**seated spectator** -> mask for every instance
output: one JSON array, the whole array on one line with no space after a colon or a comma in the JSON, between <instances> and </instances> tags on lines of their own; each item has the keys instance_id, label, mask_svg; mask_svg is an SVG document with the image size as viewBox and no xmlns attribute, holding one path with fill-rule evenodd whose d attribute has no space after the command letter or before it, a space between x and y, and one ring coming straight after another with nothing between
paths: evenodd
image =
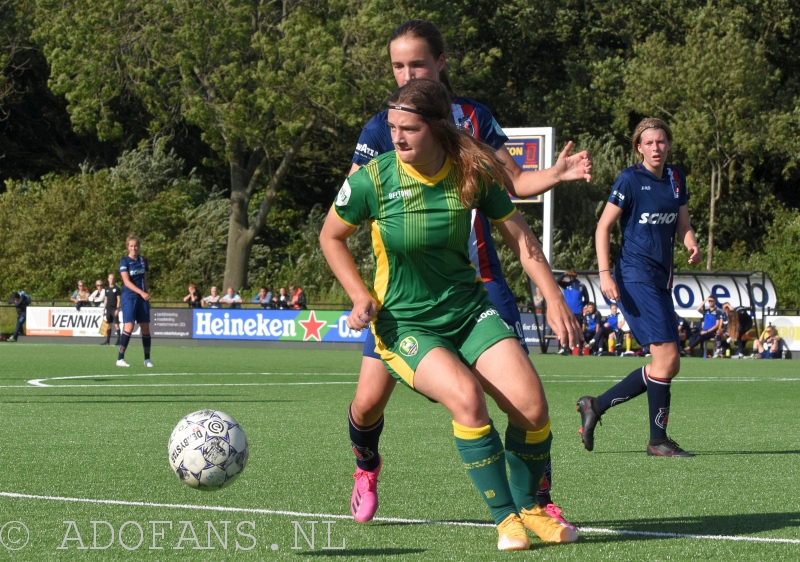
<instances>
[{"instance_id":1,"label":"seated spectator","mask_svg":"<svg viewBox=\"0 0 800 562\"><path fill-rule=\"evenodd\" d=\"M285 287L281 287L277 296L272 299L273 300L274 308L281 310L285 310L290 308L289 302L291 301L290 297L287 293Z\"/></svg>"},{"instance_id":2,"label":"seated spectator","mask_svg":"<svg viewBox=\"0 0 800 562\"><path fill-rule=\"evenodd\" d=\"M684 349L685 353L691 355L693 348L700 344L705 345L705 342L716 337L718 330L722 327L723 321L723 313L716 305L716 298L713 296L709 296L698 306L697 311L703 313L703 323L701 329L692 335Z\"/></svg>"},{"instance_id":3,"label":"seated spectator","mask_svg":"<svg viewBox=\"0 0 800 562\"><path fill-rule=\"evenodd\" d=\"M253 303L260 304L262 309L270 309L274 307L273 303L272 292L268 290L266 286L261 286L258 293L254 297L251 302Z\"/></svg>"},{"instance_id":4,"label":"seated spectator","mask_svg":"<svg viewBox=\"0 0 800 562\"><path fill-rule=\"evenodd\" d=\"M633 339L630 327L627 323L622 312L618 310L617 304L612 304L611 309L612 311L616 310L617 320L617 324L616 343L615 348L619 350L619 355L629 355L633 353L631 350L632 348ZM622 342L623 338L625 343L625 351L622 353Z\"/></svg>"},{"instance_id":5,"label":"seated spectator","mask_svg":"<svg viewBox=\"0 0 800 562\"><path fill-rule=\"evenodd\" d=\"M89 295L88 299L92 306L97 307L102 305L105 297L104 292L104 287L102 281L98 279L95 283L95 290Z\"/></svg>"},{"instance_id":6,"label":"seated spectator","mask_svg":"<svg viewBox=\"0 0 800 562\"><path fill-rule=\"evenodd\" d=\"M208 308L221 308L221 297L218 293L217 287L213 286L210 290L210 295L203 299L204 305Z\"/></svg>"},{"instance_id":7,"label":"seated spectator","mask_svg":"<svg viewBox=\"0 0 800 562\"><path fill-rule=\"evenodd\" d=\"M609 314L603 322L601 327L602 333L602 341L608 338L609 352L613 351L614 355L621 355L622 332L619 326L619 313L617 305L614 303L609 304L610 310Z\"/></svg>"},{"instance_id":8,"label":"seated spectator","mask_svg":"<svg viewBox=\"0 0 800 562\"><path fill-rule=\"evenodd\" d=\"M722 316L722 324L718 327L714 338L715 344L713 358L724 358L727 350L729 355L728 335L727 334L728 330L729 318L723 306L720 309Z\"/></svg>"},{"instance_id":9,"label":"seated spectator","mask_svg":"<svg viewBox=\"0 0 800 562\"><path fill-rule=\"evenodd\" d=\"M88 290L85 289L84 284L82 280L78 280L78 286L77 290L72 293L70 300L76 305L76 309L80 310L82 306L88 304L89 300L89 295Z\"/></svg>"},{"instance_id":10,"label":"seated spectator","mask_svg":"<svg viewBox=\"0 0 800 562\"><path fill-rule=\"evenodd\" d=\"M238 309L241 308L242 299L240 295L234 291L233 287L228 287L226 294L221 298L221 302L225 303L230 305L230 308L234 308Z\"/></svg>"},{"instance_id":11,"label":"seated spectator","mask_svg":"<svg viewBox=\"0 0 800 562\"><path fill-rule=\"evenodd\" d=\"M200 293L197 289L195 284L191 283L188 286L188 294L183 298L183 302L186 302L189 308L201 308L203 305L203 300Z\"/></svg>"},{"instance_id":12,"label":"seated spectator","mask_svg":"<svg viewBox=\"0 0 800 562\"><path fill-rule=\"evenodd\" d=\"M678 331L681 345L679 347L681 354L685 354L682 349L686 346L688 340L691 338L692 330L690 324L686 319L682 317L676 312L676 320L678 324Z\"/></svg>"},{"instance_id":13,"label":"seated spectator","mask_svg":"<svg viewBox=\"0 0 800 562\"><path fill-rule=\"evenodd\" d=\"M739 306L735 308L729 303L722 304L722 307L727 314L728 318L728 325L727 334L729 343L735 342L737 346L737 353L731 357L735 359L740 359L745 357L744 351L745 341L750 338L748 334L753 325L753 321L748 308L744 306Z\"/></svg>"},{"instance_id":14,"label":"seated spectator","mask_svg":"<svg viewBox=\"0 0 800 562\"><path fill-rule=\"evenodd\" d=\"M297 310L306 309L306 299L304 291L300 288L290 284L289 289L289 293L290 299L289 304L290 308Z\"/></svg>"},{"instance_id":15,"label":"seated spectator","mask_svg":"<svg viewBox=\"0 0 800 562\"><path fill-rule=\"evenodd\" d=\"M774 327L770 324L765 329L760 338L753 341L753 354L750 356L755 359L782 359L781 348L781 339Z\"/></svg>"},{"instance_id":16,"label":"seated spectator","mask_svg":"<svg viewBox=\"0 0 800 562\"><path fill-rule=\"evenodd\" d=\"M600 312L596 310L596 303L589 301L584 315L583 327L584 331L584 340L591 353L600 355L604 352L603 347L602 316Z\"/></svg>"}]
</instances>

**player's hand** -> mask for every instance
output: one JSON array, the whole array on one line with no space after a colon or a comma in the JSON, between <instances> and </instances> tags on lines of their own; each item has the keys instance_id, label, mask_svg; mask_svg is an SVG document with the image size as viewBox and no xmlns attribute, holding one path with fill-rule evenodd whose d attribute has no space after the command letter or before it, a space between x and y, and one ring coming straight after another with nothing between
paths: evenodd
<instances>
[{"instance_id":1,"label":"player's hand","mask_svg":"<svg viewBox=\"0 0 800 562\"><path fill-rule=\"evenodd\" d=\"M555 303L548 306L546 313L548 324L556 336L559 343L563 346L567 346L572 349L580 345L583 340L583 335L580 326L575 318L575 316L569 308L563 298L557 299Z\"/></svg>"},{"instance_id":2,"label":"player's hand","mask_svg":"<svg viewBox=\"0 0 800 562\"><path fill-rule=\"evenodd\" d=\"M591 182L592 162L587 150L582 151L573 155L571 151L574 146L573 141L569 141L565 147L559 155L554 167L558 175L559 181L570 181L583 179L588 182Z\"/></svg>"},{"instance_id":3,"label":"player's hand","mask_svg":"<svg viewBox=\"0 0 800 562\"><path fill-rule=\"evenodd\" d=\"M346 324L351 330L360 331L367 328L375 316L377 308L377 304L375 300L371 298L364 298L364 299L354 302L353 307L347 319Z\"/></svg>"},{"instance_id":4,"label":"player's hand","mask_svg":"<svg viewBox=\"0 0 800 562\"><path fill-rule=\"evenodd\" d=\"M688 248L690 255L688 261L691 265L697 264L701 262L703 258L702 252L699 247L695 245Z\"/></svg>"},{"instance_id":5,"label":"player's hand","mask_svg":"<svg viewBox=\"0 0 800 562\"><path fill-rule=\"evenodd\" d=\"M141 294L141 296L145 301L149 301L151 297L149 293L145 291L144 290Z\"/></svg>"},{"instance_id":6,"label":"player's hand","mask_svg":"<svg viewBox=\"0 0 800 562\"><path fill-rule=\"evenodd\" d=\"M610 273L606 275L601 274L600 277L601 291L606 298L616 303L619 299L619 290L617 285Z\"/></svg>"}]
</instances>

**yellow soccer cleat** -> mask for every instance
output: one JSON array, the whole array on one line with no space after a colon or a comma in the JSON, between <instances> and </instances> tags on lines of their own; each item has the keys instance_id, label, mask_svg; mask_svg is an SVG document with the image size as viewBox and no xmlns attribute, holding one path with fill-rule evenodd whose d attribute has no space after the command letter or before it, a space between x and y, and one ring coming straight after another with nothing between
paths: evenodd
<instances>
[{"instance_id":1,"label":"yellow soccer cleat","mask_svg":"<svg viewBox=\"0 0 800 562\"><path fill-rule=\"evenodd\" d=\"M536 534L541 539L545 542L552 543L568 543L578 541L578 534L574 529L564 526L556 519L552 517L542 508L538 506L534 506L531 510L522 509L520 516L523 525Z\"/></svg>"},{"instance_id":2,"label":"yellow soccer cleat","mask_svg":"<svg viewBox=\"0 0 800 562\"><path fill-rule=\"evenodd\" d=\"M519 516L515 514L511 514L502 522L497 527L499 535L498 544L498 550L528 550L531 546L524 526Z\"/></svg>"}]
</instances>

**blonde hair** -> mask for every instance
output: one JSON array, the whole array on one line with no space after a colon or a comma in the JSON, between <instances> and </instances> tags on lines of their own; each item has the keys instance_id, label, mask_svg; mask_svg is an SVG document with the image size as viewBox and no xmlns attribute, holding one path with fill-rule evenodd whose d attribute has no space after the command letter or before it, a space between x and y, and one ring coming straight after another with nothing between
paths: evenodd
<instances>
[{"instance_id":1,"label":"blonde hair","mask_svg":"<svg viewBox=\"0 0 800 562\"><path fill-rule=\"evenodd\" d=\"M461 203L465 208L470 209L479 195L482 185L495 184L504 186L503 164L492 147L475 139L449 122L451 110L451 100L446 86L440 82L427 79L415 79L397 89L388 100L390 107L403 106L423 119L429 127L432 134L445 153L452 161L457 179L456 185Z\"/></svg>"},{"instance_id":2,"label":"blonde hair","mask_svg":"<svg viewBox=\"0 0 800 562\"><path fill-rule=\"evenodd\" d=\"M734 338L738 341L739 333L739 321L738 314L730 303L726 303L722 305L723 310L725 310L728 317L728 335Z\"/></svg>"},{"instance_id":3,"label":"blonde hair","mask_svg":"<svg viewBox=\"0 0 800 562\"><path fill-rule=\"evenodd\" d=\"M126 248L131 241L135 241L138 243L140 243L140 238L134 235L129 235L126 239Z\"/></svg>"},{"instance_id":4,"label":"blonde hair","mask_svg":"<svg viewBox=\"0 0 800 562\"><path fill-rule=\"evenodd\" d=\"M656 118L646 118L641 120L635 129L632 139L632 149L634 154L641 163L643 160L643 155L638 151L638 147L641 143L641 137L644 131L650 129L660 129L664 131L667 137L667 139L671 144L673 141L673 135L671 129L663 120Z\"/></svg>"}]
</instances>

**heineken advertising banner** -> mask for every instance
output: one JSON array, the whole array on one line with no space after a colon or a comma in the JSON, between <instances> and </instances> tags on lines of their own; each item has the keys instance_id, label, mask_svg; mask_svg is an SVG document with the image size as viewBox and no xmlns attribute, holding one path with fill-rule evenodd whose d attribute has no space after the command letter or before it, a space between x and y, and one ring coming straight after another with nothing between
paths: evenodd
<instances>
[{"instance_id":1,"label":"heineken advertising banner","mask_svg":"<svg viewBox=\"0 0 800 562\"><path fill-rule=\"evenodd\" d=\"M351 330L345 325L349 311L286 310L209 309L194 309L193 337L197 339L223 339L279 341L354 342L365 342L366 333Z\"/></svg>"},{"instance_id":2,"label":"heineken advertising banner","mask_svg":"<svg viewBox=\"0 0 800 562\"><path fill-rule=\"evenodd\" d=\"M151 312L151 333L154 338L180 338L279 341L351 342L357 343L366 341L366 332L351 331L345 324L349 311L230 309L153 308ZM73 307L28 307L27 334L34 336L101 337L100 329L103 318L103 308L85 307L77 310ZM140 334L138 323L134 335Z\"/></svg>"}]
</instances>

